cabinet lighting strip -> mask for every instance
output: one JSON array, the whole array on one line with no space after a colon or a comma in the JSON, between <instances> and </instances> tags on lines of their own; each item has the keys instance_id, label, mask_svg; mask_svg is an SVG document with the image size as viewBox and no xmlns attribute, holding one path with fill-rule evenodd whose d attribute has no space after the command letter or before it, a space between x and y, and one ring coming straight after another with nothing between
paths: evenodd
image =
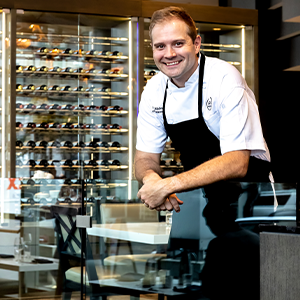
<instances>
[{"instance_id":1,"label":"cabinet lighting strip","mask_svg":"<svg viewBox=\"0 0 300 300\"><path fill-rule=\"evenodd\" d=\"M242 37L242 75L245 79L245 26L242 26L242 33L241 31Z\"/></svg>"},{"instance_id":2,"label":"cabinet lighting strip","mask_svg":"<svg viewBox=\"0 0 300 300\"><path fill-rule=\"evenodd\" d=\"M241 48L241 45L235 44L215 44L205 43L201 43L202 46L207 47L213 47L228 48L235 48L233 49Z\"/></svg>"},{"instance_id":3,"label":"cabinet lighting strip","mask_svg":"<svg viewBox=\"0 0 300 300\"><path fill-rule=\"evenodd\" d=\"M205 49L207 48L203 49L205 48L200 48L200 51L207 52L217 52L221 53L230 52L229 50L217 49Z\"/></svg>"},{"instance_id":4,"label":"cabinet lighting strip","mask_svg":"<svg viewBox=\"0 0 300 300\"><path fill-rule=\"evenodd\" d=\"M128 135L129 139L128 144L129 142L129 154L128 152L129 157L128 180L128 199L132 199L132 182L133 162L133 149L132 151L133 143L133 133L132 135L133 127L133 115L132 111L133 107L132 102L133 102L132 91L132 79L133 81L132 66L133 63L132 58L133 55L132 50L132 20L129 20L129 44L128 42L129 48L129 62L128 60L129 66L129 105L128 109L129 113L129 133Z\"/></svg>"},{"instance_id":5,"label":"cabinet lighting strip","mask_svg":"<svg viewBox=\"0 0 300 300\"><path fill-rule=\"evenodd\" d=\"M2 129L3 129L1 138L2 140L2 144L5 150L6 141L5 139L6 125L5 119L6 111L6 102L5 104L6 96L6 87L5 89L6 83L6 76L2 76L2 87L3 87L1 91L2 101ZM7 67L6 56L5 34L6 30L6 13L2 11L2 36L3 34L2 43L2 67L5 71ZM1 156L1 164L2 168L1 177L5 178L6 169L5 158L6 151L2 151ZM1 191L4 191L3 187ZM1 197L2 200L5 197Z\"/></svg>"},{"instance_id":6,"label":"cabinet lighting strip","mask_svg":"<svg viewBox=\"0 0 300 300\"><path fill-rule=\"evenodd\" d=\"M1 219L1 223L5 222L4 221L4 205L5 187L4 189L5 181L5 157L6 151L2 151L1 154L1 207L1 213L0 217ZM2 141L2 145L5 149L6 142L5 144L5 108L6 110L5 102L6 96L5 98L6 91L5 86L6 82L6 76L2 76L2 86L3 88L1 92L2 100L2 127L4 130L1 137ZM5 55L6 53L5 36L3 36L2 41L2 66L3 70L6 70L6 62ZM6 31L6 13L2 11L2 36Z\"/></svg>"},{"instance_id":7,"label":"cabinet lighting strip","mask_svg":"<svg viewBox=\"0 0 300 300\"><path fill-rule=\"evenodd\" d=\"M62 43L60 42L71 44L78 45L78 43L85 45L90 45L90 43L89 41L85 42L81 40L82 41L78 41L80 42L74 40L74 41L69 40L59 41L53 41L52 39L51 43ZM93 45L111 46L118 46L122 44L120 43L104 42L93 42ZM33 40L31 39L32 44L34 42L39 43L39 41L37 40Z\"/></svg>"}]
</instances>

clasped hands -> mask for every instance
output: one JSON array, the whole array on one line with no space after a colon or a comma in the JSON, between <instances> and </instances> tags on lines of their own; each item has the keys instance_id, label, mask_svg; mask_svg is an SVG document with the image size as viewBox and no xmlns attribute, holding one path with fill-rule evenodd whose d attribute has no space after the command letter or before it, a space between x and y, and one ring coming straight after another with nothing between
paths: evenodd
<instances>
[{"instance_id":1,"label":"clasped hands","mask_svg":"<svg viewBox=\"0 0 300 300\"><path fill-rule=\"evenodd\" d=\"M180 210L180 205L184 203L177 197L175 193L170 192L170 178L162 179L158 174L154 172L144 177L143 182L144 185L142 187L139 191L137 195L146 206L150 209L156 209L157 211L161 211L165 210L172 211L173 209L177 212L181 211Z\"/></svg>"}]
</instances>

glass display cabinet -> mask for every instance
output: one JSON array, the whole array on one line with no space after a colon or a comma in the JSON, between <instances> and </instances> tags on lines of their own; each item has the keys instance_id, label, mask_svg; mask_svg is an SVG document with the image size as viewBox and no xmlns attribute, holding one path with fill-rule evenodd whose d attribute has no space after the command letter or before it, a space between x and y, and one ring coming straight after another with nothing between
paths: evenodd
<instances>
[{"instance_id":1,"label":"glass display cabinet","mask_svg":"<svg viewBox=\"0 0 300 300\"><path fill-rule=\"evenodd\" d=\"M134 115L136 108L136 67L133 59L136 55L137 48L134 44L136 32L136 21L132 18L10 10L6 9L0 13L1 39L1 101L0 105L1 133L1 168L2 172L0 217L1 221L0 229L1 279L5 278L1 295L10 294L11 279L18 284L13 291L21 295L37 292L43 297L43 292L52 293L57 288L57 282L63 282L56 278L59 265L57 258L56 243L57 234L54 230L53 218L50 210L51 206L79 208L81 214L88 214L96 224L100 222L100 203L117 201L117 199L130 199L137 194L137 182L132 180L133 174ZM26 261L25 254L29 236L32 261ZM16 238L19 243L22 260L16 260L15 252Z\"/></svg>"},{"instance_id":2,"label":"glass display cabinet","mask_svg":"<svg viewBox=\"0 0 300 300\"><path fill-rule=\"evenodd\" d=\"M135 96L136 72L132 59L136 54L137 47L133 46L136 27L133 20L129 18L105 17L88 15L22 11L16 14L16 22L11 24L11 31L15 33L16 45L11 45L16 51L6 51L11 57L11 61L3 56L2 60L8 67L15 68L10 85L6 83L6 88L2 90L2 100L4 93L13 101L4 101L3 111L10 116L11 129L7 131L11 136L11 143L15 143L11 152L16 163L11 165L11 173L24 180L44 178L53 179L64 179L66 184L77 184L77 180L84 178L89 183L97 183L101 189L96 192L91 191L91 195L98 196L102 193L106 196L116 196L112 190L116 187L124 187L124 192L130 199L133 188L123 181L132 180L132 167L134 134L133 129L133 100ZM16 89L9 90L14 85Z\"/></svg>"}]
</instances>

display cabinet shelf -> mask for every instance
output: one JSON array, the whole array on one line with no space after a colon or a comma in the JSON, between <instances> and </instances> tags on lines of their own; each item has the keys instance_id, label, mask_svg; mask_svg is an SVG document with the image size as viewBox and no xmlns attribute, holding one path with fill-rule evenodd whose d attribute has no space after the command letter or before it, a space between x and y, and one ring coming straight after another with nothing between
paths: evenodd
<instances>
[{"instance_id":1,"label":"display cabinet shelf","mask_svg":"<svg viewBox=\"0 0 300 300\"><path fill-rule=\"evenodd\" d=\"M23 166L16 166L17 169L29 169L33 171L36 170L49 170L54 169L58 167L66 170L66 169L70 170L68 169L74 170L82 168L87 171L89 170L92 171L111 171L124 170L128 169L128 166L127 165L115 166L99 166L101 165L95 166L87 166L89 165L81 166L75 166L75 165L71 167L70 166L58 165L60 166L54 165L52 166L50 165L46 167L37 165L34 167L26 165L21 165Z\"/></svg>"},{"instance_id":2,"label":"display cabinet shelf","mask_svg":"<svg viewBox=\"0 0 300 300\"><path fill-rule=\"evenodd\" d=\"M63 133L74 135L93 134L100 133L103 135L116 135L126 133L128 133L128 129L123 128L121 129L83 129L76 129L76 128L71 130L69 129L62 129L64 128L56 129L47 129L33 128L35 129L18 128L17 131L20 132L22 131L28 133L46 133L57 134L61 135Z\"/></svg>"},{"instance_id":3,"label":"display cabinet shelf","mask_svg":"<svg viewBox=\"0 0 300 300\"><path fill-rule=\"evenodd\" d=\"M163 169L183 169L183 166L181 165L177 165L179 166L173 165L174 166L170 165L161 165L160 167Z\"/></svg>"},{"instance_id":4,"label":"display cabinet shelf","mask_svg":"<svg viewBox=\"0 0 300 300\"><path fill-rule=\"evenodd\" d=\"M27 94L19 95L19 100L21 100L17 102L21 103L24 107L24 104L29 102L33 97L36 99L46 99L48 100L50 104L48 105L54 104L58 104L58 101L60 104L64 104L72 102L76 104L83 104L79 102L83 102L87 103L83 106L89 106L88 104L89 104L93 101L100 100L116 100L124 102L125 101L126 102L128 96L124 95L118 95L120 96L112 95L102 95L85 94L79 95L69 94L59 95L58 93L54 94L47 94L47 96L43 97L41 95L35 96L33 92L32 94ZM50 103L52 102L57 102L55 103Z\"/></svg>"},{"instance_id":5,"label":"display cabinet shelf","mask_svg":"<svg viewBox=\"0 0 300 300\"><path fill-rule=\"evenodd\" d=\"M21 208L38 208L39 210L39 212L41 212L40 207L44 207L48 205L50 205L48 206L55 204L57 205L61 204L65 204L67 203L71 205L77 205L81 203L82 202L81 198L71 199L70 198L64 199L45 199L45 198L39 201L32 199L28 199L24 198L26 199L21 199ZM88 201L87 199L86 204L88 205L92 205L93 201ZM46 212L50 212L47 210L43 211Z\"/></svg>"},{"instance_id":6,"label":"display cabinet shelf","mask_svg":"<svg viewBox=\"0 0 300 300\"><path fill-rule=\"evenodd\" d=\"M58 110L38 109L16 109L16 113L20 114L24 114L28 115L33 114L45 114L49 115L50 114L56 116L76 116L105 117L120 117L128 114L128 111L124 110L120 111L112 110L108 111L92 110L87 110L87 109L83 111L77 110ZM26 127L22 129L26 130ZM36 128L37 131L40 128ZM65 129L60 129L63 130Z\"/></svg>"},{"instance_id":7,"label":"display cabinet shelf","mask_svg":"<svg viewBox=\"0 0 300 300\"><path fill-rule=\"evenodd\" d=\"M39 182L37 179L36 183L34 180L32 184L25 184L23 183L19 186L22 188L34 188L46 187L53 188L53 186L62 187L76 187L78 188L82 186L81 183L77 184L78 183L72 183L72 179L68 184L63 183L57 184L51 184L51 180L46 181L48 182L38 183ZM95 183L85 183L86 186L98 188L113 188L126 187L129 185L126 183L103 183L95 181Z\"/></svg>"},{"instance_id":8,"label":"display cabinet shelf","mask_svg":"<svg viewBox=\"0 0 300 300\"><path fill-rule=\"evenodd\" d=\"M86 153L99 153L100 150L103 153L112 153L123 152L128 151L128 147L118 147L120 148L110 147L108 148L100 147L96 149L88 148L89 147L84 148L74 147L70 148L64 147L56 148L58 147L45 147L47 148L42 147L38 147L38 146L33 148L31 147L27 147L23 146L25 147L16 147L16 152L41 153L48 151L53 151L57 152L57 151L73 153L79 153L77 152Z\"/></svg>"},{"instance_id":9,"label":"display cabinet shelf","mask_svg":"<svg viewBox=\"0 0 300 300\"><path fill-rule=\"evenodd\" d=\"M174 152L177 150L175 148L171 147L165 147L163 152Z\"/></svg>"},{"instance_id":10,"label":"display cabinet shelf","mask_svg":"<svg viewBox=\"0 0 300 300\"><path fill-rule=\"evenodd\" d=\"M20 95L40 96L43 97L50 95L57 94L71 96L71 95L78 96L87 96L85 97L96 96L94 97L106 95L107 96L128 96L128 92L106 92L98 91L94 92L86 91L73 91L75 90L67 91L61 91L41 90L36 91L38 90L29 91L16 89L16 92ZM71 87L71 89L74 89L78 87L76 87Z\"/></svg>"},{"instance_id":11,"label":"display cabinet shelf","mask_svg":"<svg viewBox=\"0 0 300 300\"><path fill-rule=\"evenodd\" d=\"M48 33L28 32L17 32L17 37L26 37L32 39L37 39L37 41L39 41L38 39L43 38L47 43L47 38L53 38L53 37L57 38L56 42L60 42L61 43L66 42L65 38L72 38L74 39L74 43L78 44L78 39L97 40L101 40L119 42L127 42L130 40L126 37L119 37L99 36L92 36L65 34L58 34ZM66 41L69 43L70 41L71 40Z\"/></svg>"},{"instance_id":12,"label":"display cabinet shelf","mask_svg":"<svg viewBox=\"0 0 300 300\"><path fill-rule=\"evenodd\" d=\"M108 74L102 73L95 73L97 74L85 72L80 73L70 72L62 72L42 71L27 71L19 70L18 69L17 74L20 78L21 74L24 78L31 76L31 77L52 76L58 76L61 78L69 78L71 77L76 79L77 78L83 78L81 79L87 78L91 78L100 80L103 79L110 79L127 78L129 74L116 74L112 73ZM101 72L101 69L98 69L97 72Z\"/></svg>"},{"instance_id":13,"label":"display cabinet shelf","mask_svg":"<svg viewBox=\"0 0 300 300\"><path fill-rule=\"evenodd\" d=\"M33 54L37 55L41 58L54 59L72 58L76 59L80 58L85 59L100 59L109 60L111 63L111 60L127 60L128 58L128 56L122 55L110 55L84 54L75 54L55 53L43 53L33 52ZM19 52L19 54L23 54L21 53Z\"/></svg>"}]
</instances>

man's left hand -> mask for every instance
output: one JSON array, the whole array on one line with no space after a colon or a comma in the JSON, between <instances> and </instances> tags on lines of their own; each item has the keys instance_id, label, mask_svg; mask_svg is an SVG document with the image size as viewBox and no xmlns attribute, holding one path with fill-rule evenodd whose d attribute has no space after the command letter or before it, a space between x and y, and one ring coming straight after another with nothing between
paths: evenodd
<instances>
[{"instance_id":1,"label":"man's left hand","mask_svg":"<svg viewBox=\"0 0 300 300\"><path fill-rule=\"evenodd\" d=\"M153 209L159 206L165 202L168 196L165 185L165 182L160 176L152 174L154 175L149 176L148 175L146 179L144 179L144 184L137 194L138 198L140 198L143 203L151 209Z\"/></svg>"}]
</instances>

